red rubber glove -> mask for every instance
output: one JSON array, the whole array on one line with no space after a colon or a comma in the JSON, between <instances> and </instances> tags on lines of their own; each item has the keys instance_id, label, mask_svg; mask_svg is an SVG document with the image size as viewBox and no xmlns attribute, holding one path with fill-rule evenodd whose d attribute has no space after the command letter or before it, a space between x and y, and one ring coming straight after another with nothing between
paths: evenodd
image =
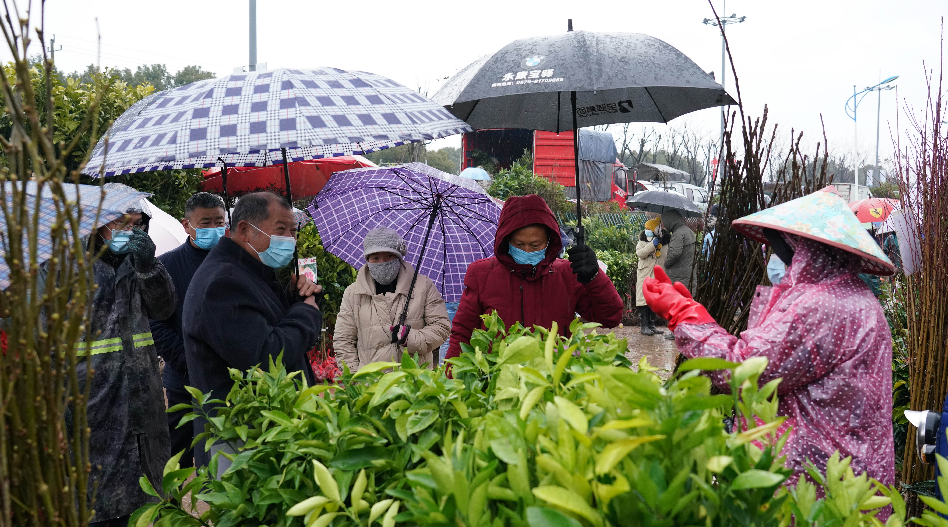
<instances>
[{"instance_id":1,"label":"red rubber glove","mask_svg":"<svg viewBox=\"0 0 948 527\"><path fill-rule=\"evenodd\" d=\"M655 278L645 278L643 285L643 295L648 306L659 316L669 321L669 329L673 331L681 323L695 324L702 324L714 322L714 320L702 305L694 300L685 286L679 282L674 285L660 266L654 266Z\"/></svg>"}]
</instances>

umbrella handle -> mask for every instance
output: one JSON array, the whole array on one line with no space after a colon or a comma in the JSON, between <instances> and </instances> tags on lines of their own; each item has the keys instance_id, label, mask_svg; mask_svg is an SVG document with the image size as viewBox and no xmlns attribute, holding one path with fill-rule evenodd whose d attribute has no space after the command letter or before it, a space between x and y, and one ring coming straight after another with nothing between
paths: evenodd
<instances>
[{"instance_id":1,"label":"umbrella handle","mask_svg":"<svg viewBox=\"0 0 948 527\"><path fill-rule=\"evenodd\" d=\"M429 220L417 263L414 270L414 273L406 301L399 319L399 325L404 325L407 318L407 313L412 295L415 287L419 272L420 267L435 220L441 207L441 200L442 198L440 194L436 194L434 203L430 215Z\"/></svg>"},{"instance_id":2,"label":"umbrella handle","mask_svg":"<svg viewBox=\"0 0 948 527\"><path fill-rule=\"evenodd\" d=\"M221 156L218 159L223 165L221 173L222 175L222 189L224 197L224 202L225 208L227 215L227 221L230 225L231 219L229 201L227 190L227 170L228 168L226 163Z\"/></svg>"}]
</instances>

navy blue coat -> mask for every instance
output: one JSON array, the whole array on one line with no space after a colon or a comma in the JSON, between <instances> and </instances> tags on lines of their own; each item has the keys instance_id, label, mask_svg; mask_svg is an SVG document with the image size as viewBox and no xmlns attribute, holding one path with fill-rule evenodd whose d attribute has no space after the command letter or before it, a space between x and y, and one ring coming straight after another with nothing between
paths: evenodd
<instances>
[{"instance_id":1,"label":"navy blue coat","mask_svg":"<svg viewBox=\"0 0 948 527\"><path fill-rule=\"evenodd\" d=\"M158 355L164 359L166 367L170 367L187 380L187 365L185 356L182 323L184 301L191 281L195 273L210 251L194 247L188 239L181 246L158 257L172 279L177 296L177 301L174 314L166 320L151 320L150 325Z\"/></svg>"},{"instance_id":2,"label":"navy blue coat","mask_svg":"<svg viewBox=\"0 0 948 527\"><path fill-rule=\"evenodd\" d=\"M303 371L309 385L315 384L315 378L305 354L315 345L321 329L322 315L317 308L301 302L283 290L275 278L274 272L229 238L223 238L211 251L194 276L187 291L183 311L184 344L190 384L204 393L213 392L212 399L224 399L233 385L227 368L245 371L257 365L266 366L270 357L276 358L281 352L288 372ZM195 462L205 466L209 460L201 445L195 445ZM199 419L195 421L195 434L204 432L204 422Z\"/></svg>"}]
</instances>

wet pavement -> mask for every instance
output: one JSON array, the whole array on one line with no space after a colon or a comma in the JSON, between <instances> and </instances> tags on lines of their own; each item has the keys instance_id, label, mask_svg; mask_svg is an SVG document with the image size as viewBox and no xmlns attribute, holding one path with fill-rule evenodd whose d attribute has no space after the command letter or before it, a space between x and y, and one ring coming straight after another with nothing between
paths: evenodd
<instances>
[{"instance_id":1,"label":"wet pavement","mask_svg":"<svg viewBox=\"0 0 948 527\"><path fill-rule=\"evenodd\" d=\"M608 332L615 332L618 337L627 339L628 349L626 356L636 366L642 356L647 356L650 364L655 367L660 368L659 375L664 378L668 377L673 369L678 352L675 342L664 338L664 334L651 336L641 335L639 326L626 326L607 330L598 330ZM661 328L667 335L668 327Z\"/></svg>"}]
</instances>

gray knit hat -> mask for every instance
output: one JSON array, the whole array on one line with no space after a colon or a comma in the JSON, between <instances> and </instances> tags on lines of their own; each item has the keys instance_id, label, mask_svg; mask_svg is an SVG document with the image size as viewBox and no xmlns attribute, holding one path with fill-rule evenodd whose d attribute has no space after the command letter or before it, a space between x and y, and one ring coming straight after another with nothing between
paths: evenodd
<instances>
[{"instance_id":1,"label":"gray knit hat","mask_svg":"<svg viewBox=\"0 0 948 527\"><path fill-rule=\"evenodd\" d=\"M364 255L366 258L371 254L382 252L390 253L401 258L407 254L407 247L404 238L393 229L382 227L378 227L368 232L364 241Z\"/></svg>"}]
</instances>

